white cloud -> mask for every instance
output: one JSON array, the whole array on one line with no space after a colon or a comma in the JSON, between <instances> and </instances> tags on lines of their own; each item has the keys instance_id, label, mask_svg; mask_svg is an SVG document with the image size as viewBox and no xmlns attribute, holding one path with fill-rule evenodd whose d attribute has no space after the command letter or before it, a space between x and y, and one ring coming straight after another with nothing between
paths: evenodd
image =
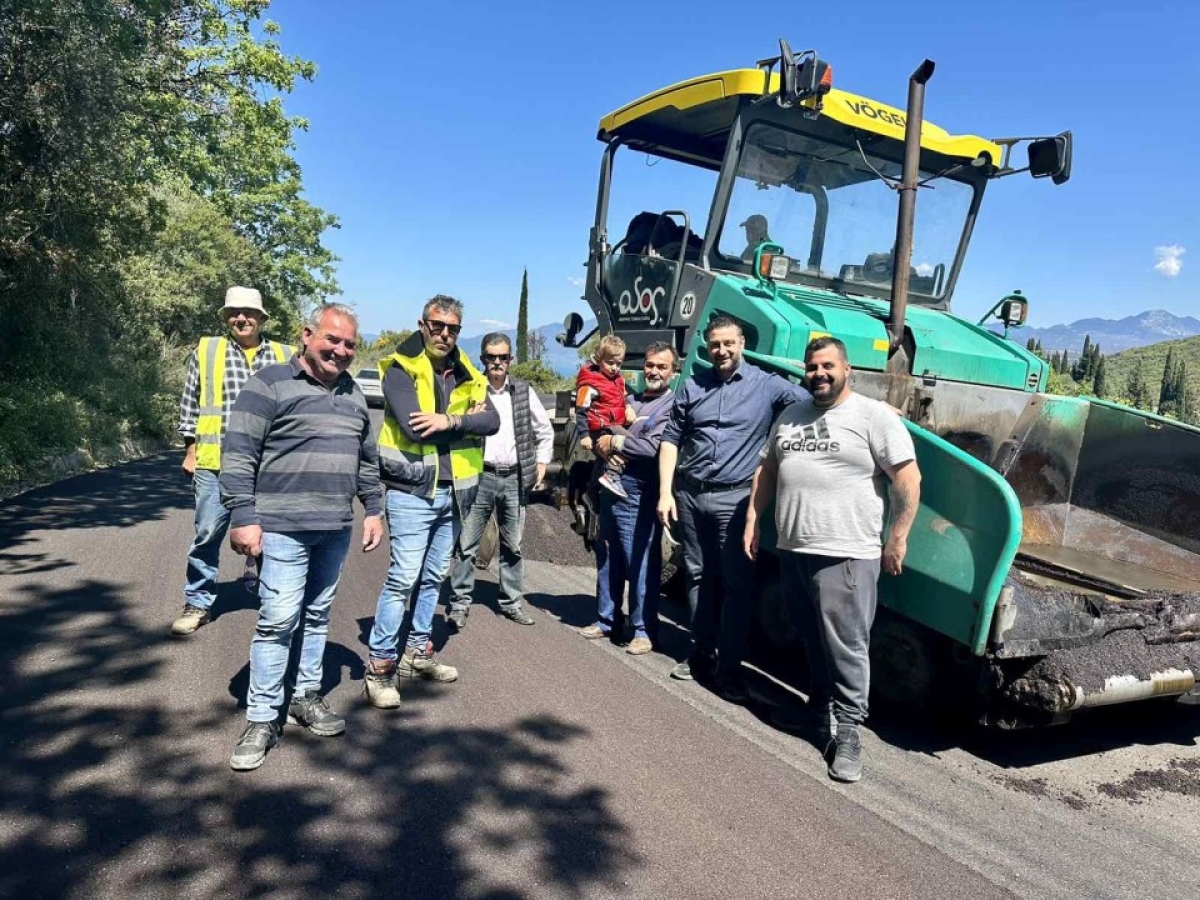
<instances>
[{"instance_id":1,"label":"white cloud","mask_svg":"<svg viewBox=\"0 0 1200 900\"><path fill-rule=\"evenodd\" d=\"M1183 264L1182 256L1186 253L1186 248L1177 244L1157 246L1154 251L1157 261L1154 266L1155 271L1166 277L1174 277L1180 274Z\"/></svg>"},{"instance_id":2,"label":"white cloud","mask_svg":"<svg viewBox=\"0 0 1200 900\"><path fill-rule=\"evenodd\" d=\"M932 264L926 263L922 263L915 266L915 269L918 276L924 277L928 277L933 275L936 267Z\"/></svg>"},{"instance_id":3,"label":"white cloud","mask_svg":"<svg viewBox=\"0 0 1200 900\"><path fill-rule=\"evenodd\" d=\"M581 277L567 277L567 282L576 287L583 287L585 283L585 278Z\"/></svg>"},{"instance_id":4,"label":"white cloud","mask_svg":"<svg viewBox=\"0 0 1200 900\"><path fill-rule=\"evenodd\" d=\"M488 318L479 319L481 325L484 325L496 329L509 329L515 326L511 324L500 320Z\"/></svg>"}]
</instances>

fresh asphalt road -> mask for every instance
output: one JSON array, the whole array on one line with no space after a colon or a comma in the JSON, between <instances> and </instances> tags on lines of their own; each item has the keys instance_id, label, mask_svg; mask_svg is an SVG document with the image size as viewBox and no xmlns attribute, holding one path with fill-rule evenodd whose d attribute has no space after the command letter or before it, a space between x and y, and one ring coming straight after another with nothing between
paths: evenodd
<instances>
[{"instance_id":1,"label":"fresh asphalt road","mask_svg":"<svg viewBox=\"0 0 1200 900\"><path fill-rule=\"evenodd\" d=\"M757 700L746 708L729 705L695 684L670 681L670 655L627 656L617 645L586 643L574 630L591 620L594 571L562 562L563 515L547 507L531 511L527 580L534 627L520 627L495 615L493 578L485 573L467 630L449 637L439 614L434 637L462 678L450 685L405 684L403 708L392 715L371 709L360 699L366 640L387 554L352 551L333 613L323 687L350 723L345 737L319 739L293 726L256 773L233 773L226 762L242 723L255 604L238 583L239 559L225 555L216 620L189 640L171 640L166 629L179 608L184 555L192 530L190 488L178 469L179 454L168 454L41 488L0 505L0 898L489 898L1126 898L1195 898L1200 880L1200 714L1175 702L1131 707L1042 732L1005 735L877 717L866 737L867 777L854 787L831 783L816 749L765 724L769 704L793 702L787 689L762 673L750 672ZM667 650L682 651L682 630L667 624Z\"/></svg>"}]
</instances>

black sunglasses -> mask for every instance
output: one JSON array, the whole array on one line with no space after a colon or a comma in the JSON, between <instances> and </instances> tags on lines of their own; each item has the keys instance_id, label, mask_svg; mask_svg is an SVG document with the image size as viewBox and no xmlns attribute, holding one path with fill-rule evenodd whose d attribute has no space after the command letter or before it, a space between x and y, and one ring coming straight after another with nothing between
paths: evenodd
<instances>
[{"instance_id":1,"label":"black sunglasses","mask_svg":"<svg viewBox=\"0 0 1200 900\"><path fill-rule=\"evenodd\" d=\"M427 319L423 322L432 333L439 334L447 330L451 336L458 336L462 328L461 324L454 324L439 320L429 320Z\"/></svg>"},{"instance_id":2,"label":"black sunglasses","mask_svg":"<svg viewBox=\"0 0 1200 900\"><path fill-rule=\"evenodd\" d=\"M484 363L503 362L507 362L511 360L511 354L482 354L481 358Z\"/></svg>"}]
</instances>

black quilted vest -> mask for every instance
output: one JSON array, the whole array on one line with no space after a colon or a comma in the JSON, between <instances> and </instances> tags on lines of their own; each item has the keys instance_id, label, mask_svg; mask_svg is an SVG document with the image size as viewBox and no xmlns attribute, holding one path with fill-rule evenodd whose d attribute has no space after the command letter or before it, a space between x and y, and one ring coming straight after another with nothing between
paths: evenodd
<instances>
[{"instance_id":1,"label":"black quilted vest","mask_svg":"<svg viewBox=\"0 0 1200 900\"><path fill-rule=\"evenodd\" d=\"M536 451L536 442L534 437L530 407L530 389L528 383L509 377L508 388L512 402L515 443L519 468L522 497L534 486L537 480Z\"/></svg>"}]
</instances>

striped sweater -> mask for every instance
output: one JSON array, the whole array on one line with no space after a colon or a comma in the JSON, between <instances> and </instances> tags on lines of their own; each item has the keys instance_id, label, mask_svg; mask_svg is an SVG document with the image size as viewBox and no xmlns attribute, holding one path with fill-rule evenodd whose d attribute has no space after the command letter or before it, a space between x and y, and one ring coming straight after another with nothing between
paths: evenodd
<instances>
[{"instance_id":1,"label":"striped sweater","mask_svg":"<svg viewBox=\"0 0 1200 900\"><path fill-rule=\"evenodd\" d=\"M382 514L377 445L373 437L365 398L352 378L346 373L329 389L306 373L296 356L287 364L267 366L247 381L233 406L224 440L220 486L222 502L231 512L231 528L258 524L267 532L340 530L353 524L352 500L357 495L369 516Z\"/></svg>"}]
</instances>

